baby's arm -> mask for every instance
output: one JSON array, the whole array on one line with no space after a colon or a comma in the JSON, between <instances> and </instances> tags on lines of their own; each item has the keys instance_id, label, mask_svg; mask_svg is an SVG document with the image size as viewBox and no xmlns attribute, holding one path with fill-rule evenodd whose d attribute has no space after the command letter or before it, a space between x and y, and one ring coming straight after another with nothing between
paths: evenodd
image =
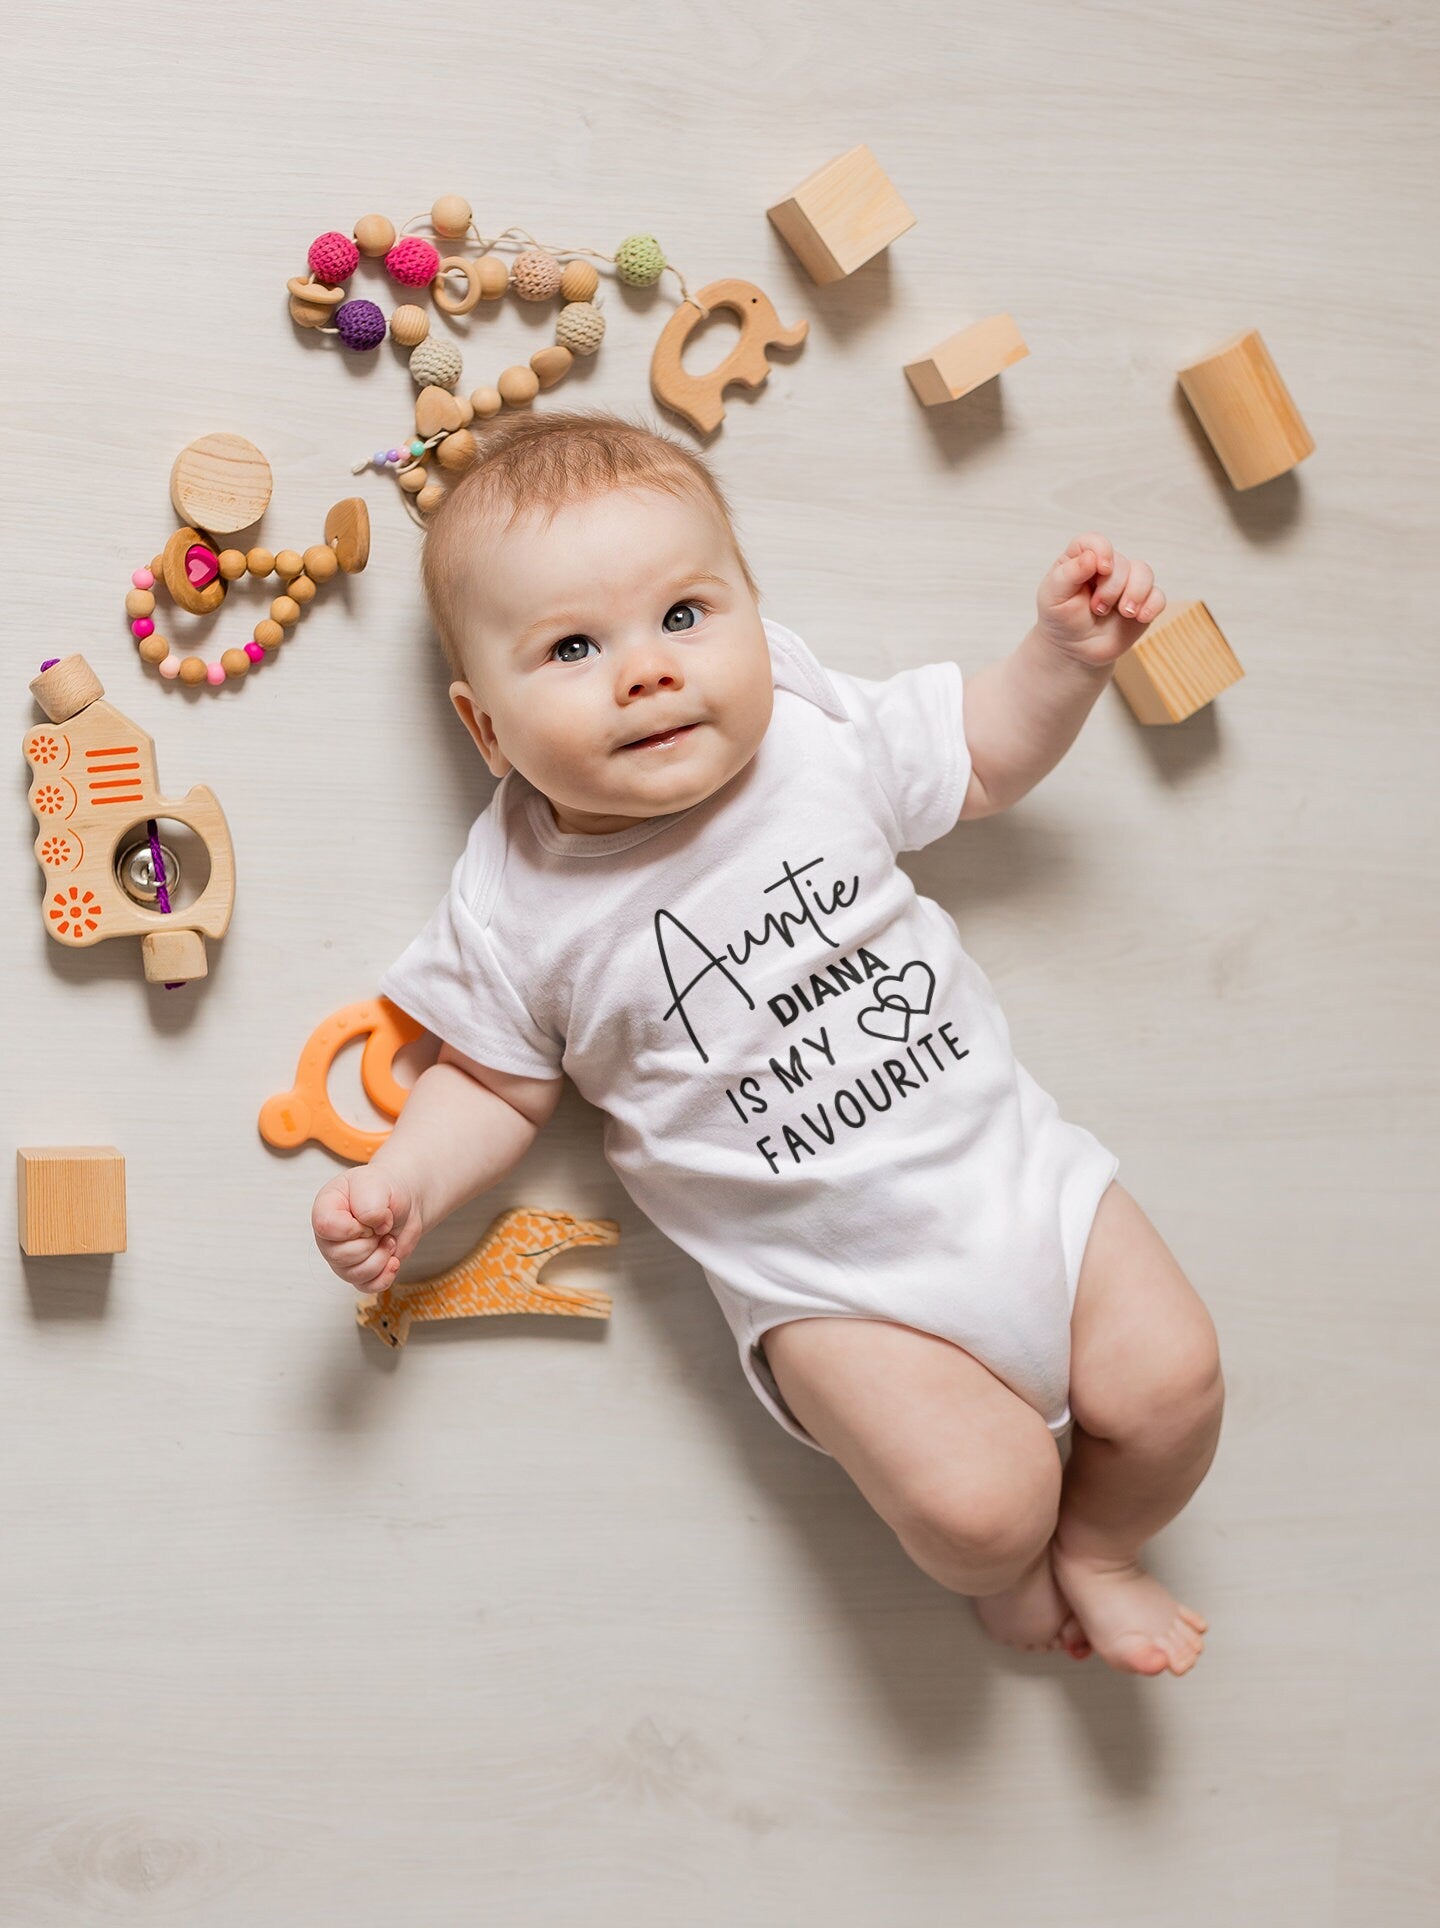
<instances>
[{"instance_id":1,"label":"baby's arm","mask_svg":"<svg viewBox=\"0 0 1440 1928\"><path fill-rule=\"evenodd\" d=\"M1044 578L1037 593L1037 622L1012 655L991 664L965 679L964 728L973 766L961 818L983 817L1010 807L1055 766L1074 740L1095 701L1112 676L1114 665L1167 604L1147 564L1120 556L1106 538L1093 532L1074 540Z\"/></svg>"},{"instance_id":2,"label":"baby's arm","mask_svg":"<svg viewBox=\"0 0 1440 1928\"><path fill-rule=\"evenodd\" d=\"M515 1076L478 1065L446 1043L435 1062L417 1080L389 1136L367 1164L336 1176L321 1189L312 1208L312 1226L319 1250L336 1273L361 1291L380 1292L393 1282L400 1265L423 1235L467 1199L495 1183L518 1163L557 1104L563 1080Z\"/></svg>"}]
</instances>

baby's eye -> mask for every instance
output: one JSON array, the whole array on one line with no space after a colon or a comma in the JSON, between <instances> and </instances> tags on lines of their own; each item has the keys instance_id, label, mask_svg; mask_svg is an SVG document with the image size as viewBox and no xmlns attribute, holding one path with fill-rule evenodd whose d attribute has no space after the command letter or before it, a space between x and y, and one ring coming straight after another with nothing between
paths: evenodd
<instances>
[{"instance_id":1,"label":"baby's eye","mask_svg":"<svg viewBox=\"0 0 1440 1928\"><path fill-rule=\"evenodd\" d=\"M662 627L671 633L685 633L694 628L698 620L698 613L702 612L702 605L692 601L683 601L672 606L663 620ZM679 612L697 612L690 621L677 624L671 624L671 618Z\"/></svg>"},{"instance_id":2,"label":"baby's eye","mask_svg":"<svg viewBox=\"0 0 1440 1928\"><path fill-rule=\"evenodd\" d=\"M552 647L551 656L562 662L576 662L584 660L584 652L592 646L590 638L578 635L573 635L561 639ZM561 653L569 651L572 645L581 645L580 654Z\"/></svg>"}]
</instances>

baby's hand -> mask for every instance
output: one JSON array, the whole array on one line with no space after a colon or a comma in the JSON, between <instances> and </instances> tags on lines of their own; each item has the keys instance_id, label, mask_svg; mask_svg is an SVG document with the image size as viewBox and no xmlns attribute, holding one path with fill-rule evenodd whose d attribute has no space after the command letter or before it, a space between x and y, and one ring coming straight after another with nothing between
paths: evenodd
<instances>
[{"instance_id":1,"label":"baby's hand","mask_svg":"<svg viewBox=\"0 0 1440 1928\"><path fill-rule=\"evenodd\" d=\"M393 1283L401 1262L417 1244L424 1228L407 1184L380 1168L363 1165L330 1180L318 1193L312 1209L312 1226L319 1250L336 1274L360 1291L379 1293Z\"/></svg>"},{"instance_id":2,"label":"baby's hand","mask_svg":"<svg viewBox=\"0 0 1440 1928\"><path fill-rule=\"evenodd\" d=\"M1166 597L1155 585L1150 565L1118 554L1106 537L1092 532L1075 539L1046 575L1037 593L1038 628L1050 641L1071 657L1094 668L1111 664L1132 647L1144 627L1165 609Z\"/></svg>"}]
</instances>

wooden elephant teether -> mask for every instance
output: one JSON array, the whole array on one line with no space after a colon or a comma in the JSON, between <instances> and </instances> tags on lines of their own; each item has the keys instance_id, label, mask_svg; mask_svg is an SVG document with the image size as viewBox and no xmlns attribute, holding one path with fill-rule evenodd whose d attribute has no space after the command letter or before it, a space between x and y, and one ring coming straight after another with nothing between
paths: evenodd
<instances>
[{"instance_id":1,"label":"wooden elephant teether","mask_svg":"<svg viewBox=\"0 0 1440 1928\"><path fill-rule=\"evenodd\" d=\"M208 974L204 937L222 937L232 915L235 884L233 848L221 806L209 788L194 786L183 799L169 800L160 792L152 738L104 698L103 686L82 655L50 661L29 686L50 723L29 729L22 748L31 769L30 806L41 826L33 850L46 878L45 927L56 941L80 948L114 937L140 935L145 979L171 987ZM210 868L208 883L192 904L172 912L169 894L178 880L178 866L159 841L158 818L174 820L191 828L206 845Z\"/></svg>"},{"instance_id":2,"label":"wooden elephant teether","mask_svg":"<svg viewBox=\"0 0 1440 1928\"><path fill-rule=\"evenodd\" d=\"M759 288L743 280L725 279L706 285L697 296L683 300L664 327L653 352L650 375L652 392L661 404L683 418L701 435L716 430L725 415L721 397L725 388L737 383L753 389L763 385L770 371L766 350L770 347L797 348L808 335L808 322L801 320L788 330L780 323L774 306ZM741 337L729 354L707 374L694 376L681 365L684 348L695 328L715 309L732 309L741 323Z\"/></svg>"},{"instance_id":3,"label":"wooden elephant teether","mask_svg":"<svg viewBox=\"0 0 1440 1928\"><path fill-rule=\"evenodd\" d=\"M617 1244L619 1225L611 1219L584 1220L563 1213L515 1207L497 1215L474 1250L457 1265L428 1280L394 1286L379 1294L366 1296L356 1307L357 1322L395 1349L405 1345L411 1321L529 1312L605 1319L611 1312L610 1295L597 1289L549 1287L538 1282L538 1271L555 1253L578 1246Z\"/></svg>"}]
</instances>

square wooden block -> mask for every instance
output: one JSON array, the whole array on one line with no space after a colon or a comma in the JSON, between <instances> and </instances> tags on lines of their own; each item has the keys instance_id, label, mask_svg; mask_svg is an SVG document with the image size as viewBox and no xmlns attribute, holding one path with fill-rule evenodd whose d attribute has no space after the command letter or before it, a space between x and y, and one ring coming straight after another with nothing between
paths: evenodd
<instances>
[{"instance_id":1,"label":"square wooden block","mask_svg":"<svg viewBox=\"0 0 1440 1928\"><path fill-rule=\"evenodd\" d=\"M1274 479L1314 452L1315 443L1257 329L1236 336L1178 373L1178 382L1207 435L1233 487L1241 491Z\"/></svg>"},{"instance_id":2,"label":"square wooden block","mask_svg":"<svg viewBox=\"0 0 1440 1928\"><path fill-rule=\"evenodd\" d=\"M1168 608L1148 626L1132 649L1116 663L1114 680L1138 721L1149 726L1184 721L1245 674L1203 601L1191 601Z\"/></svg>"},{"instance_id":3,"label":"square wooden block","mask_svg":"<svg viewBox=\"0 0 1440 1928\"><path fill-rule=\"evenodd\" d=\"M861 144L825 164L798 186L790 196L767 210L768 217L817 284L826 285L848 276L915 224L915 218L866 145Z\"/></svg>"},{"instance_id":4,"label":"square wooden block","mask_svg":"<svg viewBox=\"0 0 1440 1928\"><path fill-rule=\"evenodd\" d=\"M976 323L946 339L920 359L905 366L904 372L919 400L928 407L953 401L997 376L1005 368L1028 356L1028 349L1011 314L1003 312Z\"/></svg>"},{"instance_id":5,"label":"square wooden block","mask_svg":"<svg viewBox=\"0 0 1440 1928\"><path fill-rule=\"evenodd\" d=\"M118 1252L126 1250L125 1162L122 1153L113 1146L24 1147L17 1151L18 1225L21 1250L29 1256L75 1255Z\"/></svg>"}]
</instances>

